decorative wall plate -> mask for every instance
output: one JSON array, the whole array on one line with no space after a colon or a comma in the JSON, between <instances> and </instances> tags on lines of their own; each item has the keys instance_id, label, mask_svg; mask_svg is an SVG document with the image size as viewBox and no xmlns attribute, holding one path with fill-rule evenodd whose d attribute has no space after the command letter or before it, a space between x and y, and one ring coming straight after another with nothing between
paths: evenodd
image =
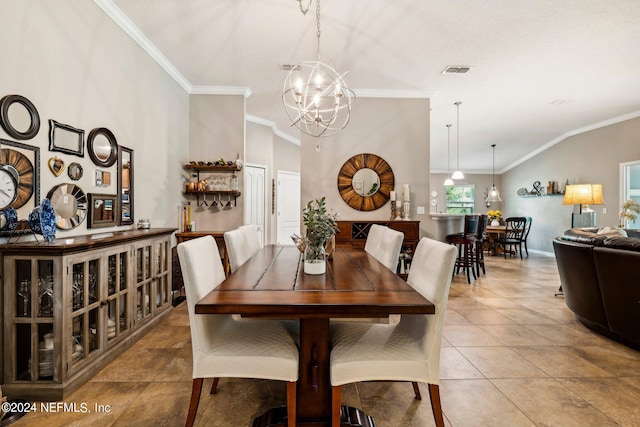
<instances>
[{"instance_id":1,"label":"decorative wall plate","mask_svg":"<svg viewBox=\"0 0 640 427\"><path fill-rule=\"evenodd\" d=\"M87 197L83 190L77 185L70 183L64 183L56 186L51 189L47 195L50 200L55 212L55 221L58 228L64 230L73 229L83 222L87 214Z\"/></svg>"},{"instance_id":2,"label":"decorative wall plate","mask_svg":"<svg viewBox=\"0 0 640 427\"><path fill-rule=\"evenodd\" d=\"M0 149L0 163L13 166L19 175L18 190L18 194L12 206L13 208L17 209L21 207L30 199L34 192L34 167L30 160L23 154L13 149Z\"/></svg>"},{"instance_id":3,"label":"decorative wall plate","mask_svg":"<svg viewBox=\"0 0 640 427\"><path fill-rule=\"evenodd\" d=\"M48 164L49 168L53 174L57 177L61 175L64 169L65 165L63 160L56 157L49 159Z\"/></svg>"}]
</instances>

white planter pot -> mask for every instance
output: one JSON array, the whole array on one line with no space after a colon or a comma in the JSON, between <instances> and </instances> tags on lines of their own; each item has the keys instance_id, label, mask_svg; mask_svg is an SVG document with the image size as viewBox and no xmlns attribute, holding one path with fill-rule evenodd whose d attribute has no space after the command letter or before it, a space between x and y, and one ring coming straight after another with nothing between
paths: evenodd
<instances>
[{"instance_id":1,"label":"white planter pot","mask_svg":"<svg viewBox=\"0 0 640 427\"><path fill-rule=\"evenodd\" d=\"M499 220L495 219L491 221L491 226L498 227L496 226L500 226L500 224Z\"/></svg>"},{"instance_id":2,"label":"white planter pot","mask_svg":"<svg viewBox=\"0 0 640 427\"><path fill-rule=\"evenodd\" d=\"M326 262L323 260L317 260L313 261L304 261L304 273L312 275L320 275L326 273Z\"/></svg>"}]
</instances>

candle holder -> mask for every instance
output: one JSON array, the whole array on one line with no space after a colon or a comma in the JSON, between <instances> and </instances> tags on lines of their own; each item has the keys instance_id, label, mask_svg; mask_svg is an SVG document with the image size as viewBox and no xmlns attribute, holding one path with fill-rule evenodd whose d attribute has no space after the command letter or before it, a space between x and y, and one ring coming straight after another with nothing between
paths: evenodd
<instances>
[{"instance_id":1,"label":"candle holder","mask_svg":"<svg viewBox=\"0 0 640 427\"><path fill-rule=\"evenodd\" d=\"M400 203L401 202L396 202L395 209L395 217L392 219L397 220L401 220L402 211L402 207Z\"/></svg>"},{"instance_id":2,"label":"candle holder","mask_svg":"<svg viewBox=\"0 0 640 427\"><path fill-rule=\"evenodd\" d=\"M396 201L391 201L391 209L390 220L394 220L396 217Z\"/></svg>"},{"instance_id":3,"label":"candle holder","mask_svg":"<svg viewBox=\"0 0 640 427\"><path fill-rule=\"evenodd\" d=\"M410 212L410 203L409 201L405 201L403 204L403 215L402 219L405 220L410 220L409 216Z\"/></svg>"}]
</instances>

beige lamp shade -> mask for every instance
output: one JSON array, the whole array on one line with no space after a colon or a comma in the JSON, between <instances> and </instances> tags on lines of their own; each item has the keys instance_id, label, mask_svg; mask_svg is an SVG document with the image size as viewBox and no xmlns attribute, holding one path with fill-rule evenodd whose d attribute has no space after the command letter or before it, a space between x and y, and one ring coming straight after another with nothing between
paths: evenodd
<instances>
[{"instance_id":1,"label":"beige lamp shade","mask_svg":"<svg viewBox=\"0 0 640 427\"><path fill-rule=\"evenodd\" d=\"M566 185L565 194L563 204L566 205L573 205L577 204L586 205L601 205L605 203L603 198L602 185L600 184L576 184L572 185Z\"/></svg>"}]
</instances>

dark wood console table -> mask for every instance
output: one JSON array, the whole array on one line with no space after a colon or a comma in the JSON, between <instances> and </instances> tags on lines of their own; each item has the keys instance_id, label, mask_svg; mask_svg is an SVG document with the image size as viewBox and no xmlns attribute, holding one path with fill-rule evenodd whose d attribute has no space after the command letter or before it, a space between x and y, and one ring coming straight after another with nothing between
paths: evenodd
<instances>
[{"instance_id":1,"label":"dark wood console table","mask_svg":"<svg viewBox=\"0 0 640 427\"><path fill-rule=\"evenodd\" d=\"M349 220L339 220L338 223L339 231L336 235L336 245L349 245L361 248L364 247L371 225L376 224L389 227L404 234L404 239L401 252L401 261L398 265L397 274L401 277L406 280L407 276L407 271L402 264L403 261L409 264L420 238L420 234L419 227L420 221L403 220L385 221Z\"/></svg>"}]
</instances>

